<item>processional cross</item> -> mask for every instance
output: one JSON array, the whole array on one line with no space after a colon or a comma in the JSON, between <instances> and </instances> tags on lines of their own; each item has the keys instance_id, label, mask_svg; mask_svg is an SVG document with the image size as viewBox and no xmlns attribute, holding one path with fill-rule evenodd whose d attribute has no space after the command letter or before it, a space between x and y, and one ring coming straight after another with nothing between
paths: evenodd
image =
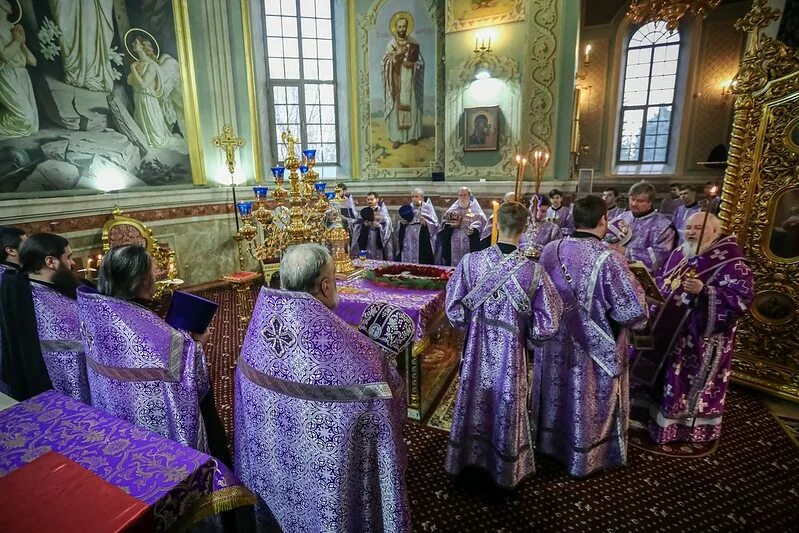
<instances>
[{"instance_id":1,"label":"processional cross","mask_svg":"<svg viewBox=\"0 0 799 533\"><path fill-rule=\"evenodd\" d=\"M234 206L234 210L237 232L239 231L239 222L237 208L238 205L236 195L234 174L236 163L235 154L235 150L245 146L245 139L234 134L231 124L225 124L220 135L215 136L212 140L212 144L224 152L228 171L230 174Z\"/></svg>"}]
</instances>

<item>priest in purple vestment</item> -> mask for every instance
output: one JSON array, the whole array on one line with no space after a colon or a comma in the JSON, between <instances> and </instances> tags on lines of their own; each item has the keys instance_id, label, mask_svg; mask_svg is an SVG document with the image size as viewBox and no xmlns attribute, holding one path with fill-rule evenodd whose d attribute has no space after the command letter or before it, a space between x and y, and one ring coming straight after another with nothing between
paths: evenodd
<instances>
[{"instance_id":1,"label":"priest in purple vestment","mask_svg":"<svg viewBox=\"0 0 799 533\"><path fill-rule=\"evenodd\" d=\"M27 237L24 231L18 228L10 226L0 226L0 291L2 290L1 286L4 273L9 270L18 271L21 264L19 256L19 249L22 243ZM8 395L10 391L8 385L3 379L0 373L0 393ZM2 335L0 335L0 368L2 368L3 352L3 344ZM2 324L2 314L0 314L0 327Z\"/></svg>"},{"instance_id":2,"label":"priest in purple vestment","mask_svg":"<svg viewBox=\"0 0 799 533\"><path fill-rule=\"evenodd\" d=\"M603 190L602 194L602 198L605 202L608 211L607 216L608 222L613 220L625 211L624 207L619 207L617 204L619 194L617 189L613 187L608 187Z\"/></svg>"},{"instance_id":3,"label":"priest in purple vestment","mask_svg":"<svg viewBox=\"0 0 799 533\"><path fill-rule=\"evenodd\" d=\"M549 198L542 195L532 197L529 209L530 213L530 221L519 242L519 250L536 258L547 244L564 236L560 227L555 223L547 220L546 216L551 204Z\"/></svg>"},{"instance_id":4,"label":"priest in purple vestment","mask_svg":"<svg viewBox=\"0 0 799 533\"><path fill-rule=\"evenodd\" d=\"M561 229L564 235L570 234L574 229L574 224L571 209L563 205L563 192L557 189L554 189L549 192L548 196L550 200L550 205L547 211L546 219L558 225Z\"/></svg>"},{"instance_id":5,"label":"priest in purple vestment","mask_svg":"<svg viewBox=\"0 0 799 533\"><path fill-rule=\"evenodd\" d=\"M688 185L682 187L680 191L680 198L682 205L678 206L673 218L673 223L678 235L677 245L682 245L685 241L685 228L686 222L690 216L703 210L696 199L696 191L693 186Z\"/></svg>"},{"instance_id":6,"label":"priest in purple vestment","mask_svg":"<svg viewBox=\"0 0 799 533\"><path fill-rule=\"evenodd\" d=\"M629 209L614 220L623 220L633 235L626 246L614 245L615 249L626 256L631 261L641 261L654 276L668 257L675 245L676 233L670 219L657 213L653 207L655 196L655 188L647 182L641 181L631 187L629 193Z\"/></svg>"},{"instance_id":7,"label":"priest in purple vestment","mask_svg":"<svg viewBox=\"0 0 799 533\"><path fill-rule=\"evenodd\" d=\"M629 405L629 370L627 352L627 328L637 329L646 326L647 308L643 290L630 271L623 256L607 247L602 241L607 229L606 204L598 196L587 196L574 203L575 232L570 236L546 246L539 263L550 274L564 305L564 314L556 336L535 353L534 377L538 450L563 462L571 476L585 476L595 471L626 464Z\"/></svg>"},{"instance_id":8,"label":"priest in purple vestment","mask_svg":"<svg viewBox=\"0 0 799 533\"><path fill-rule=\"evenodd\" d=\"M680 198L680 190L682 189L682 185L678 183L671 183L669 187L669 195L661 201L658 210L660 214L672 220L679 206L683 204Z\"/></svg>"},{"instance_id":9,"label":"priest in purple vestment","mask_svg":"<svg viewBox=\"0 0 799 533\"><path fill-rule=\"evenodd\" d=\"M89 394L84 349L81 337L76 298L77 282L73 275L72 251L67 240L59 235L41 232L25 240L18 253L22 264L20 270L7 273L3 284L2 313L3 343L6 349L2 372L4 381L8 384L10 395L21 402L48 389L54 389L77 400L89 403Z\"/></svg>"},{"instance_id":10,"label":"priest in purple vestment","mask_svg":"<svg viewBox=\"0 0 799 533\"><path fill-rule=\"evenodd\" d=\"M697 250L705 213L697 213L687 219L685 243L673 251L656 280L666 303L657 309L652 322L654 349L637 351L633 357L632 378L642 385L640 394L634 394L634 418L647 426L651 438L658 443L711 441L719 438L731 368L737 319L747 312L753 296L753 275L734 236L722 236L720 220L709 214L698 255ZM647 388L652 394L647 398Z\"/></svg>"},{"instance_id":11,"label":"priest in purple vestment","mask_svg":"<svg viewBox=\"0 0 799 533\"><path fill-rule=\"evenodd\" d=\"M175 329L143 305L155 292L155 262L141 245L126 245L113 248L104 256L99 272L97 291L78 290L78 301L83 339L85 346L92 405L184 445L210 453L228 465L232 464L223 428L213 404L203 345L208 340L209 332L191 333Z\"/></svg>"},{"instance_id":12,"label":"priest in purple vestment","mask_svg":"<svg viewBox=\"0 0 799 533\"><path fill-rule=\"evenodd\" d=\"M458 195L458 200L445 212L440 226L437 247L437 258L439 263L448 266L457 266L465 254L479 250L481 235L487 223L487 218L477 200L472 194L468 187L460 187Z\"/></svg>"},{"instance_id":13,"label":"priest in purple vestment","mask_svg":"<svg viewBox=\"0 0 799 533\"><path fill-rule=\"evenodd\" d=\"M530 412L532 390L530 349L534 343L540 343L554 336L560 323L562 305L549 277L538 264L524 256L517 248L520 236L527 223L528 211L521 203L511 202L501 205L498 212L499 237L497 244L483 251L467 254L459 264L447 285L446 298L446 313L453 326L468 329L460 370L460 379L454 411L445 467L448 474L457 475L466 467L473 466L485 470L500 488L516 487L524 477L535 472L533 451L535 422Z\"/></svg>"},{"instance_id":14,"label":"priest in purple vestment","mask_svg":"<svg viewBox=\"0 0 799 533\"><path fill-rule=\"evenodd\" d=\"M400 215L398 235L398 252L396 260L401 262L431 265L435 263L434 251L438 229L438 218L431 201L425 198L422 189L417 188L412 191L411 203L400 208Z\"/></svg>"},{"instance_id":15,"label":"priest in purple vestment","mask_svg":"<svg viewBox=\"0 0 799 533\"><path fill-rule=\"evenodd\" d=\"M386 260L390 261L394 258L392 238L393 233L391 217L385 204L376 192L368 192L366 199L368 205L359 212L359 216L354 222L352 236L352 256L357 257L365 250L367 259Z\"/></svg>"},{"instance_id":16,"label":"priest in purple vestment","mask_svg":"<svg viewBox=\"0 0 799 533\"><path fill-rule=\"evenodd\" d=\"M269 508L283 530L315 532L364 531L409 532L410 518L405 482L406 450L401 433L406 411L402 382L391 357L386 356L371 340L341 320L333 311L338 301L334 264L327 248L314 244L302 244L290 247L281 259L280 277L283 290L261 289L239 358L235 379L235 469L238 476ZM386 309L384 303L380 308L366 309L364 326L369 334L385 340L384 346L400 347L396 340L410 341L413 334L413 323L406 314Z\"/></svg>"}]
</instances>

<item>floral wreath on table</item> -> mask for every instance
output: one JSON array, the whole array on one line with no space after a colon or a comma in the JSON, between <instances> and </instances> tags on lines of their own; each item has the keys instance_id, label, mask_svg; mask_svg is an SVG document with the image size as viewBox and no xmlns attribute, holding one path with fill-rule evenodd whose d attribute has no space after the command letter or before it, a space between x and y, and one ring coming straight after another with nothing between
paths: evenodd
<instances>
[{"instance_id":1,"label":"floral wreath on table","mask_svg":"<svg viewBox=\"0 0 799 533\"><path fill-rule=\"evenodd\" d=\"M402 265L391 265L365 271L364 277L378 286L397 287L414 289L435 290L443 289L452 275L452 270L433 266L401 264Z\"/></svg>"}]
</instances>

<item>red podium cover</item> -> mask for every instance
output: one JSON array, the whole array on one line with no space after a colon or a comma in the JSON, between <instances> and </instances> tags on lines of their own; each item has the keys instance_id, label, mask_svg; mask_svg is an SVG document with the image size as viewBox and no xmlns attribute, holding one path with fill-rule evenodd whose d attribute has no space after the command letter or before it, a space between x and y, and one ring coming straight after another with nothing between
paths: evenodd
<instances>
[{"instance_id":1,"label":"red podium cover","mask_svg":"<svg viewBox=\"0 0 799 533\"><path fill-rule=\"evenodd\" d=\"M150 532L155 529L152 511L147 504L134 498L58 452L48 452L35 460L13 471L0 479L0 517L0 531L7 533L35 533L55 530L59 533Z\"/></svg>"}]
</instances>

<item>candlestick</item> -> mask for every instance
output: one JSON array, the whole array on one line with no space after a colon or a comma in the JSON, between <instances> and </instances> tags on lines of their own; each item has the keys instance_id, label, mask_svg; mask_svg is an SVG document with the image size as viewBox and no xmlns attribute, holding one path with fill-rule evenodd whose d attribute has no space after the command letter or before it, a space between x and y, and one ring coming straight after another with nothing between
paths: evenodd
<instances>
[{"instance_id":1,"label":"candlestick","mask_svg":"<svg viewBox=\"0 0 799 533\"><path fill-rule=\"evenodd\" d=\"M91 267L92 259L90 255L87 259L87 262L86 267L83 271L83 278L86 279L91 279L91 272L92 268Z\"/></svg>"},{"instance_id":2,"label":"candlestick","mask_svg":"<svg viewBox=\"0 0 799 533\"><path fill-rule=\"evenodd\" d=\"M700 253L700 249L705 231L706 226L709 215L711 201L715 196L717 190L717 186L713 185L708 191L708 198L706 202L705 201L703 223L700 232L699 238L697 242L695 254L697 257Z\"/></svg>"},{"instance_id":3,"label":"candlestick","mask_svg":"<svg viewBox=\"0 0 799 533\"><path fill-rule=\"evenodd\" d=\"M492 201L493 211L492 227L491 236L491 244L493 245L497 243L498 237L498 216L499 202L495 201Z\"/></svg>"},{"instance_id":4,"label":"candlestick","mask_svg":"<svg viewBox=\"0 0 799 533\"><path fill-rule=\"evenodd\" d=\"M517 154L515 159L517 167L517 173L515 186L514 193L515 201L520 202L522 195L522 185L524 177L524 170L527 163L527 159Z\"/></svg>"}]
</instances>

